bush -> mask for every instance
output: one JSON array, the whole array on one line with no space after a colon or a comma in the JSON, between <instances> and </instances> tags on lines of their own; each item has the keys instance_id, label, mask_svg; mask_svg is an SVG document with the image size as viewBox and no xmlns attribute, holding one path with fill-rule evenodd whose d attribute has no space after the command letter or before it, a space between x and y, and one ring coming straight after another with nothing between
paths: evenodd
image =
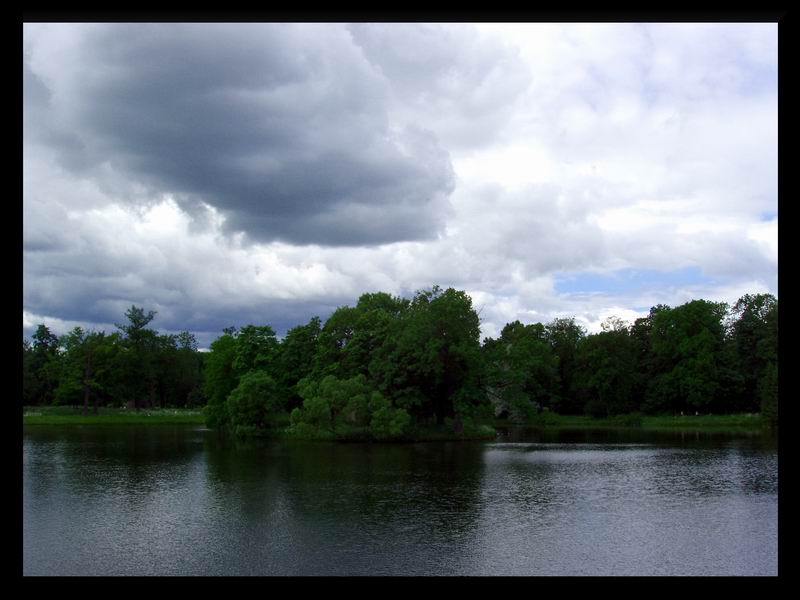
<instances>
[{"instance_id":1,"label":"bush","mask_svg":"<svg viewBox=\"0 0 800 600\"><path fill-rule=\"evenodd\" d=\"M371 396L369 404L372 415L370 423L370 431L376 439L387 439L398 438L405 434L411 422L411 418L408 412L402 408L392 408L390 402L378 392L374 392Z\"/></svg>"},{"instance_id":2,"label":"bush","mask_svg":"<svg viewBox=\"0 0 800 600\"><path fill-rule=\"evenodd\" d=\"M641 427L643 422L643 418L641 413L636 412L628 414L618 415L614 418L615 423L621 426L630 427Z\"/></svg>"},{"instance_id":3,"label":"bush","mask_svg":"<svg viewBox=\"0 0 800 600\"><path fill-rule=\"evenodd\" d=\"M321 437L317 428L310 424L302 422L298 422L292 424L286 431L288 437L292 437L300 439L313 439Z\"/></svg>"},{"instance_id":4,"label":"bush","mask_svg":"<svg viewBox=\"0 0 800 600\"><path fill-rule=\"evenodd\" d=\"M228 407L226 403L219 403L209 402L203 409L206 425L210 428L218 429L227 425L229 421Z\"/></svg>"},{"instance_id":5,"label":"bush","mask_svg":"<svg viewBox=\"0 0 800 600\"><path fill-rule=\"evenodd\" d=\"M295 407L290 414L290 422L292 426L297 425L303 423L303 415L302 411L299 407Z\"/></svg>"},{"instance_id":6,"label":"bush","mask_svg":"<svg viewBox=\"0 0 800 600\"><path fill-rule=\"evenodd\" d=\"M564 421L557 413L545 409L543 412L534 415L529 419L528 423L535 426L555 426L560 424Z\"/></svg>"},{"instance_id":7,"label":"bush","mask_svg":"<svg viewBox=\"0 0 800 600\"><path fill-rule=\"evenodd\" d=\"M262 371L252 371L242 376L238 386L231 393L226 402L231 425L236 429L246 427L265 428L274 415L284 410L284 396L279 391L278 386L271 376Z\"/></svg>"}]
</instances>

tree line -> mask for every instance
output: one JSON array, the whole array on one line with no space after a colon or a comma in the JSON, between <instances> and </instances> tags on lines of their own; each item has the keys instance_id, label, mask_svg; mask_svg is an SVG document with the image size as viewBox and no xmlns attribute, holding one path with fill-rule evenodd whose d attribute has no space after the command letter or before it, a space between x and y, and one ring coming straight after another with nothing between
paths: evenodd
<instances>
[{"instance_id":1,"label":"tree line","mask_svg":"<svg viewBox=\"0 0 800 600\"><path fill-rule=\"evenodd\" d=\"M125 314L128 322L116 325L118 330L109 334L76 327L65 335L57 336L44 324L39 325L30 340L23 340L23 370L22 401L25 406L48 405L83 405L85 413L91 408L96 413L98 406L141 408L191 407L205 405L205 398L202 392L203 376L203 353L199 353L195 336L186 330L176 335L160 334L147 326L157 313L133 306Z\"/></svg>"},{"instance_id":2,"label":"tree line","mask_svg":"<svg viewBox=\"0 0 800 600\"><path fill-rule=\"evenodd\" d=\"M148 327L156 313L133 306L125 313L127 321L110 334L76 328L60 338L40 324L30 340L23 340L23 404L83 405L85 411L101 406L160 407L203 407L210 427L248 431L287 425L301 431L363 431L376 438L395 438L417 425L464 427L491 419L529 420L546 411L602 417L629 413L670 414L761 412L772 424L777 422L778 299L769 294L745 294L734 305L697 299L675 307L658 305L631 324L616 318L607 319L598 333L590 334L572 318L559 318L544 324L507 323L497 338L480 339L480 320L468 293L436 286L406 299L381 292L363 294L354 306L340 306L324 323L317 317L288 331L280 341L269 324L226 328L206 352L199 352L193 334L163 335Z\"/></svg>"}]
</instances>

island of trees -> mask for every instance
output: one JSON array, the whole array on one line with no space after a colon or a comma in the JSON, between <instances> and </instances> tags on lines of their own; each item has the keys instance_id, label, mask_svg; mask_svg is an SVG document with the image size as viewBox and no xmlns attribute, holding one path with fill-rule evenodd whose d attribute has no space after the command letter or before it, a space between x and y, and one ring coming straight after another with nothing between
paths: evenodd
<instances>
[{"instance_id":1,"label":"island of trees","mask_svg":"<svg viewBox=\"0 0 800 600\"><path fill-rule=\"evenodd\" d=\"M101 407L203 407L208 426L247 435L282 431L295 436L361 439L402 439L417 428L479 436L488 422L529 422L544 414L607 416L644 413L648 415L760 413L767 422L777 424L778 390L777 370L778 302L771 294L745 294L733 305L697 299L676 307L657 305L631 325L616 318L607 319L599 333L589 334L572 318L557 318L546 324L509 322L498 337L480 340L479 316L466 292L434 286L407 299L380 292L362 294L355 306L340 306L324 323L317 317L288 331L281 340L269 324L226 328L205 353L199 351L194 334L164 335L149 327L157 313L133 305L112 334L76 328L60 338L40 324L30 340L23 340L23 405L82 405L85 414Z\"/></svg>"}]
</instances>

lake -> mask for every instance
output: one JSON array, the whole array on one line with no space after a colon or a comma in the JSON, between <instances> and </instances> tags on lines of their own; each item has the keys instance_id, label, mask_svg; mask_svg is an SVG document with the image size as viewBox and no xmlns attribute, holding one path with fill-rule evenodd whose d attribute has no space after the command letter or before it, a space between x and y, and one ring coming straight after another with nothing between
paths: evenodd
<instances>
[{"instance_id":1,"label":"lake","mask_svg":"<svg viewBox=\"0 0 800 600\"><path fill-rule=\"evenodd\" d=\"M763 434L737 436L626 431L541 432L521 430L503 431L495 442L458 442L385 445L225 440L198 426L25 427L23 433L23 575L778 575L778 462L775 439Z\"/></svg>"}]
</instances>

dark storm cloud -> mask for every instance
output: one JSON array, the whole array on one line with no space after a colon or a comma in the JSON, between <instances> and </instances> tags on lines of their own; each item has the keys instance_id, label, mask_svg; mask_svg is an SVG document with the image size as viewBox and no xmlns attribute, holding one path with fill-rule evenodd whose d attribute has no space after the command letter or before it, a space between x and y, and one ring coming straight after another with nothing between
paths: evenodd
<instances>
[{"instance_id":1,"label":"dark storm cloud","mask_svg":"<svg viewBox=\"0 0 800 600\"><path fill-rule=\"evenodd\" d=\"M24 78L25 124L30 137L57 149L61 165L78 174L96 177L102 168L120 178L130 178L157 193L170 193L187 208L204 201L224 214L228 231L244 231L252 240L335 245L359 245L434 238L443 227L455 181L449 157L431 133L411 128L392 129L386 112L387 82L373 65L366 61L344 26L334 25L119 24L64 27L50 41L43 35L25 52Z\"/></svg>"}]
</instances>

